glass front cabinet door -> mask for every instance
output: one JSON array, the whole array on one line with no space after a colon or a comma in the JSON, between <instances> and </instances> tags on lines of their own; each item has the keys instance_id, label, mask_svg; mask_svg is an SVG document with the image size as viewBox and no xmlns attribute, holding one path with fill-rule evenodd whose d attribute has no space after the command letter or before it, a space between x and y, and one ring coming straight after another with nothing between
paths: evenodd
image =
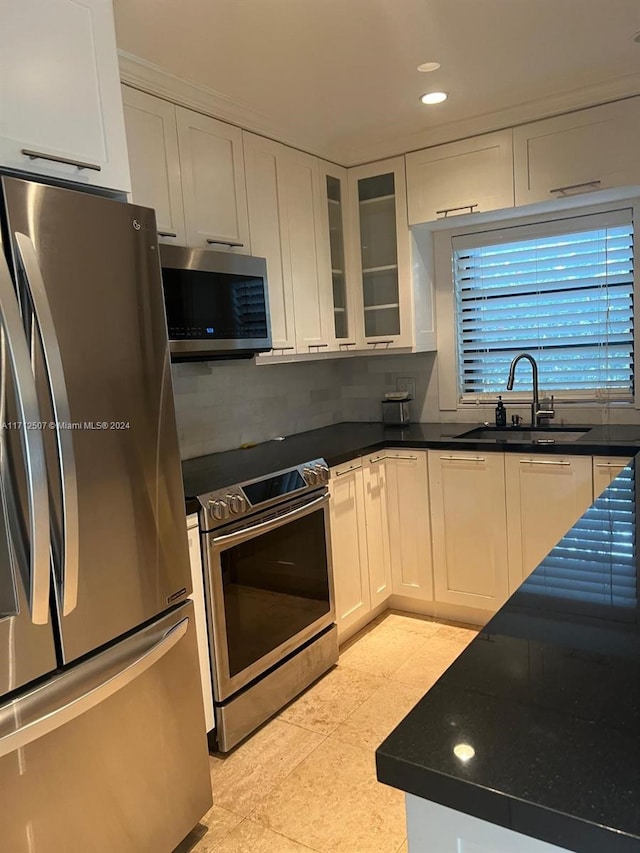
<instances>
[{"instance_id":1,"label":"glass front cabinet door","mask_svg":"<svg viewBox=\"0 0 640 853\"><path fill-rule=\"evenodd\" d=\"M354 266L358 271L361 316L360 321L365 349L370 350L412 346L410 330L411 318L411 297L410 247L407 217L404 163L401 157L350 170L352 208L356 213L359 250L354 258Z\"/></svg>"},{"instance_id":2,"label":"glass front cabinet door","mask_svg":"<svg viewBox=\"0 0 640 853\"><path fill-rule=\"evenodd\" d=\"M320 160L321 175L326 201L326 214L325 223L327 230L326 243L330 256L333 320L333 325L335 336L335 349L344 352L355 351L358 344L356 336L357 324L357 311L355 295L352 291L354 280L350 264L351 260L350 253L351 240L347 169Z\"/></svg>"}]
</instances>

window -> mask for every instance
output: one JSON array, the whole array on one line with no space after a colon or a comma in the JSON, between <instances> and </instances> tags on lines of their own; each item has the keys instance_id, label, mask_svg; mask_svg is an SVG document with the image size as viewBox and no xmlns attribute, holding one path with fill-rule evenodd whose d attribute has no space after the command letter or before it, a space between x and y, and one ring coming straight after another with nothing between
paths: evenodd
<instances>
[{"instance_id":1,"label":"window","mask_svg":"<svg viewBox=\"0 0 640 853\"><path fill-rule=\"evenodd\" d=\"M634 389L633 260L633 234L632 209L628 209L457 236L452 238L457 341L458 387L461 401L476 401L481 394L504 393L510 362L521 351L532 353L539 365L539 386L545 392L558 393L565 399L592 399L633 400ZM523 369L517 375L517 390L531 389L531 372Z\"/></svg>"}]
</instances>

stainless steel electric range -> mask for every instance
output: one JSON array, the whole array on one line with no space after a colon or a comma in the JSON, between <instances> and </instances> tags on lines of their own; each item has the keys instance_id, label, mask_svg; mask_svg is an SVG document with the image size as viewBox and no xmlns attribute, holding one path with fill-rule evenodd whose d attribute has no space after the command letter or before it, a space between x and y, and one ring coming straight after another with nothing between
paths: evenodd
<instances>
[{"instance_id":1,"label":"stainless steel electric range","mask_svg":"<svg viewBox=\"0 0 640 853\"><path fill-rule=\"evenodd\" d=\"M338 650L331 565L328 493L329 468L322 458L199 497L206 600L212 666L217 745L221 752L227 752L337 662Z\"/></svg>"}]
</instances>

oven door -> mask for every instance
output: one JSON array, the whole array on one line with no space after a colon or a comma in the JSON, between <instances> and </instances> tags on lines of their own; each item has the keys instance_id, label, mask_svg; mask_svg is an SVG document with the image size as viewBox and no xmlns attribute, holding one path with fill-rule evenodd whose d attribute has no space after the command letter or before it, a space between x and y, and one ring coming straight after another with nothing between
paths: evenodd
<instances>
[{"instance_id":1,"label":"oven door","mask_svg":"<svg viewBox=\"0 0 640 853\"><path fill-rule=\"evenodd\" d=\"M205 575L214 667L214 699L222 702L312 638L335 621L331 566L328 504L330 496L326 493L310 501L307 496L257 517L247 526L247 520L229 525L219 532L206 534L207 571Z\"/></svg>"}]
</instances>

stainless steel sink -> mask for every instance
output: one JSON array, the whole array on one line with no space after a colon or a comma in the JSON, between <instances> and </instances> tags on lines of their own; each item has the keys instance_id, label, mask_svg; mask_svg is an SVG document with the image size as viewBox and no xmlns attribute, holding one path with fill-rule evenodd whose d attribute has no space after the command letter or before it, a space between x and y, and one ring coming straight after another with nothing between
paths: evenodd
<instances>
[{"instance_id":1,"label":"stainless steel sink","mask_svg":"<svg viewBox=\"0 0 640 853\"><path fill-rule=\"evenodd\" d=\"M532 428L488 427L475 428L456 437L459 438L485 440L491 440L499 442L518 443L547 444L573 442L583 437L589 432L589 428L582 430L567 430L556 428Z\"/></svg>"}]
</instances>

